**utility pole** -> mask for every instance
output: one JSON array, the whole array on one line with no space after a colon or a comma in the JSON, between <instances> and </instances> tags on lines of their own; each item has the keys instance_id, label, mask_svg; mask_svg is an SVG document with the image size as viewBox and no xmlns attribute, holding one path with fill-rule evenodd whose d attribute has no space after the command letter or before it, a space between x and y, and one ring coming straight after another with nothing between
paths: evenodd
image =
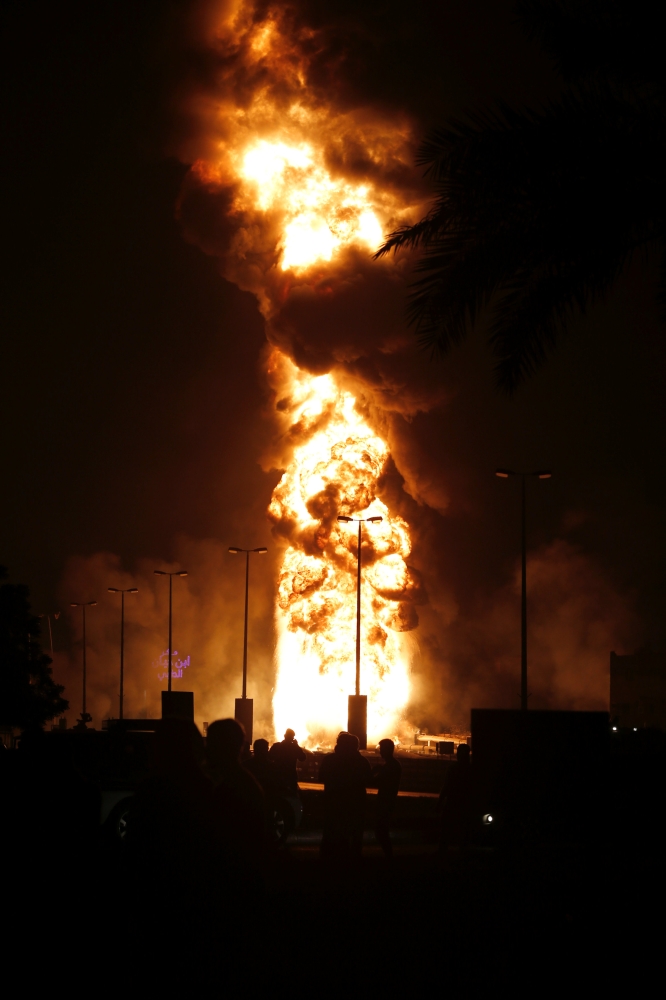
<instances>
[{"instance_id":1,"label":"utility pole","mask_svg":"<svg viewBox=\"0 0 666 1000\"><path fill-rule=\"evenodd\" d=\"M521 478L521 687L520 698L522 711L528 711L528 672L527 649L527 607L526 540L526 481L529 476L543 480L549 479L553 476L549 470L543 470L532 472L518 472L507 469L496 469L495 476L505 479L511 476L517 476Z\"/></svg>"},{"instance_id":2,"label":"utility pole","mask_svg":"<svg viewBox=\"0 0 666 1000\"><path fill-rule=\"evenodd\" d=\"M228 550L230 554L246 553L245 593L244 623L243 661L242 678L242 695L240 699L235 699L235 717L243 726L247 740L251 745L253 734L253 699L247 699L247 664L248 630L249 588L249 562L251 553L262 554L267 554L267 547L260 547L252 549L247 549L231 545Z\"/></svg>"},{"instance_id":3,"label":"utility pole","mask_svg":"<svg viewBox=\"0 0 666 1000\"><path fill-rule=\"evenodd\" d=\"M356 620L356 654L355 695L348 695L348 731L358 737L361 750L367 748L367 695L361 695L360 672L361 648L361 578L362 556L362 523L380 523L384 519L380 516L357 519L344 515L338 515L337 521L345 523L358 523L357 548L357 597Z\"/></svg>"}]
</instances>

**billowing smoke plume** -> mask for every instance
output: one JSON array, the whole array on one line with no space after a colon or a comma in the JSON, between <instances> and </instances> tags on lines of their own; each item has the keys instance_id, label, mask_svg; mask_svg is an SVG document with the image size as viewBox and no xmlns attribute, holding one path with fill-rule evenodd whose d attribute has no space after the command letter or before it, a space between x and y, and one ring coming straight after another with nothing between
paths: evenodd
<instances>
[{"instance_id":1,"label":"billowing smoke plume","mask_svg":"<svg viewBox=\"0 0 666 1000\"><path fill-rule=\"evenodd\" d=\"M474 592L460 593L452 558L464 558L443 529L451 509L464 510L466 483L441 461L452 389L416 347L404 323L410 259L371 260L381 235L424 212L428 193L412 163L422 133L424 89L407 86L394 62L412 29L413 11L403 4L368 7L324 0L272 3L259 0L221 0L196 6L180 43L184 55L171 151L191 166L176 207L184 236L219 261L223 276L254 295L264 318L268 343L262 361L271 398L273 434L258 457L264 468L285 472L269 510L279 557L255 570L266 575L252 587L250 695L257 697L258 728L272 734L275 627L286 658L294 635L312 654L312 675L341 656L315 649L323 619L338 627L344 644L352 646L348 600L343 610L334 602L354 578L355 544L335 519L337 512L384 515L386 526L366 531L364 594L369 683L391 677L397 686L390 713L405 700L406 669L411 666L411 694L402 721L432 731L464 731L472 705L517 706L519 679L519 601L515 579L497 587L498 572ZM530 682L532 707L605 707L608 651L637 641L636 623L604 572L580 550L560 539L533 552L529 562ZM216 542L179 541L176 553L192 576L175 582L174 646L192 660L182 685L195 691L198 720L230 713L239 685L242 634L239 580L231 577L225 548ZM159 711L159 657L166 647L166 582L153 576L151 562L123 574L116 557L102 554L70 564L63 585L63 600L96 598L110 585L140 587L136 603L127 602L127 715ZM90 615L90 708L94 714L116 714L113 647L118 637L118 601L109 595ZM339 432L335 462L356 470L352 491L317 461L303 465L305 449L336 422L331 401L303 410L303 401L324 377L333 400L351 399L349 417L363 433ZM307 714L296 709L287 687L278 719L317 734ZM66 665L69 697L75 707L79 660ZM295 457L311 478L296 483ZM380 580L382 563L393 568L391 582ZM385 732L397 734L395 712ZM356 447L372 437L375 451ZM472 567L481 580L483 563Z\"/></svg>"},{"instance_id":2,"label":"billowing smoke plume","mask_svg":"<svg viewBox=\"0 0 666 1000\"><path fill-rule=\"evenodd\" d=\"M406 15L392 10L387 24L341 4L244 0L199 8L189 39L189 74L180 96L181 130L175 142L176 153L192 164L177 210L186 237L220 260L223 276L255 295L266 323L268 379L274 391L275 435L260 458L265 468L287 469L332 415L324 407L304 418L294 400L295 374L288 390L279 374L288 366L305 377L330 377L333 395L355 399L354 414L388 446L375 475L361 473L356 487L369 489L368 502L346 496L332 474L298 493L303 512L294 510L294 471L287 471L270 507L275 537L289 548L276 589L292 633L300 630L316 642L316 621L334 614L332 581L321 583L336 561L354 562L333 517L346 503L353 515L390 511L395 528L409 525L414 541L394 549L403 586L392 591L393 605L368 626L381 641L411 629L420 649L413 684L411 718L433 727L464 728L470 704L516 704L517 607L513 585L462 610L431 545L433 510L445 515L452 487L431 442L423 439L412 419L447 405L441 378L416 350L403 318L410 259L371 260L382 235L423 212L426 193L412 164L420 127L418 99L400 94L381 65L387 30L395 36ZM591 561L565 543L559 541L530 559L532 703L565 707L604 706L606 652L632 633L631 615ZM390 614L402 614L405 622L393 633L386 626ZM368 540L368 584L378 549ZM381 646L368 641L365 637L370 660ZM304 616L303 595L316 595ZM319 560L330 547L328 570ZM368 588L378 600L382 589Z\"/></svg>"},{"instance_id":3,"label":"billowing smoke plume","mask_svg":"<svg viewBox=\"0 0 666 1000\"><path fill-rule=\"evenodd\" d=\"M182 192L178 213L186 236L221 260L225 277L255 294L265 319L268 339L302 369L317 375L334 372L339 381L386 412L412 413L433 406L442 391L418 362L403 319L407 258L377 263L371 260L383 234L423 209L425 195L412 165L415 137L408 112L386 107L349 87L354 74L349 62L362 57L355 49L368 29L323 7L248 2L215 9L199 39L199 60L205 77L187 103L192 129L177 151L195 162Z\"/></svg>"},{"instance_id":4,"label":"billowing smoke plume","mask_svg":"<svg viewBox=\"0 0 666 1000\"><path fill-rule=\"evenodd\" d=\"M186 234L222 261L224 276L257 297L272 349L266 361L275 396L276 442L262 458L268 467L287 469L269 507L276 539L286 546L278 587L278 676L274 703L279 729L290 720L314 741L332 736L346 717L346 695L354 690L355 588L356 539L336 521L339 514L382 518L381 527L366 533L363 603L363 690L369 694L369 725L372 738L397 732L409 694L409 651L402 637L419 623L415 605L424 599L418 576L406 561L412 549L407 524L381 500L380 485L390 453L386 441L392 413L411 415L434 405L442 390L407 374L412 347L402 319L407 261L372 262L383 234L423 208L410 165L412 138L409 118L352 97L341 69L350 45L340 24L312 17L299 5L270 5L249 2L221 10L204 42L210 60L207 85L190 107L208 110L200 124L202 141L181 198L179 213Z\"/></svg>"},{"instance_id":5,"label":"billowing smoke plume","mask_svg":"<svg viewBox=\"0 0 666 1000\"><path fill-rule=\"evenodd\" d=\"M530 708L607 710L609 701L609 650L631 648L641 637L639 622L626 602L596 563L569 542L557 540L534 551L528 558L528 683ZM442 722L441 711L452 729L464 724L471 705L516 708L520 706L520 572L517 566L514 578L500 591L478 602L463 615L457 607L444 603L429 610L449 625L443 630L427 620L422 644L432 669L424 675L418 715L430 728ZM435 702L438 710L431 715L428 705Z\"/></svg>"},{"instance_id":6,"label":"billowing smoke plume","mask_svg":"<svg viewBox=\"0 0 666 1000\"><path fill-rule=\"evenodd\" d=\"M174 550L177 562L170 566L143 559L129 572L115 554L103 553L70 559L60 586L62 606L66 607L74 639L70 654L55 653L54 674L66 687L70 705L70 723L81 710L82 684L82 609L68 607L71 600L99 602L87 610L87 706L97 727L104 718L119 716L120 595L108 593L108 587L138 587L138 595L125 595L125 632L124 715L129 718L159 718L161 714L161 692L166 686L166 655L168 648L168 579L154 575L154 568L185 569L189 576L173 580L173 668L182 675L172 679L173 689L194 691L197 723L233 714L234 698L241 694L243 600L245 569L245 557L231 556L220 542L210 539L196 541L183 537L175 539ZM248 695L255 698L255 717L260 730L272 731L271 691L273 672L272 656L273 648L272 610L276 569L268 555L251 566L252 598L250 605L248 662ZM266 535L263 526L258 542Z\"/></svg>"}]
</instances>

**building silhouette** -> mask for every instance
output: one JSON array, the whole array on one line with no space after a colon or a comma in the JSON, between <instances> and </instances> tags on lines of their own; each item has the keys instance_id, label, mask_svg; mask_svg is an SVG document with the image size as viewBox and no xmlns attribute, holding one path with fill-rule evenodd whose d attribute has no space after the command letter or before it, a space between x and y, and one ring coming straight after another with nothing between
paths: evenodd
<instances>
[{"instance_id":1,"label":"building silhouette","mask_svg":"<svg viewBox=\"0 0 666 1000\"><path fill-rule=\"evenodd\" d=\"M630 655L619 655L613 651L610 655L610 713L613 725L622 728L651 728L666 729L666 654L645 648Z\"/></svg>"}]
</instances>

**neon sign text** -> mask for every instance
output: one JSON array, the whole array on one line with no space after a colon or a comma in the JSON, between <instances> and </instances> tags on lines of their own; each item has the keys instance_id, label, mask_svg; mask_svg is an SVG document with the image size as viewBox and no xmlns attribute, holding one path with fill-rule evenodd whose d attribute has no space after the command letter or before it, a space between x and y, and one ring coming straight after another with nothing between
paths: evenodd
<instances>
[{"instance_id":1,"label":"neon sign text","mask_svg":"<svg viewBox=\"0 0 666 1000\"><path fill-rule=\"evenodd\" d=\"M190 656L183 657L179 658L178 650L174 650L172 654L172 668L171 673L172 679L182 678L184 670L190 666ZM168 676L168 666L169 650L167 649L161 653L157 660L153 662L153 666L158 670L158 680L165 680Z\"/></svg>"}]
</instances>

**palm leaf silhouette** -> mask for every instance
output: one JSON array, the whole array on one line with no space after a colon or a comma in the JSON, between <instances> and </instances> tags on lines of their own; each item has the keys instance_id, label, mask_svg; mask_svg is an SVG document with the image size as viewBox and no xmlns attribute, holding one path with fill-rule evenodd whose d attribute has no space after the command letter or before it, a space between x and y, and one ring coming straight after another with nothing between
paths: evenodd
<instances>
[{"instance_id":1,"label":"palm leaf silhouette","mask_svg":"<svg viewBox=\"0 0 666 1000\"><path fill-rule=\"evenodd\" d=\"M658 75L651 81L645 64L624 54L615 76L594 50L592 71L578 76L558 101L536 112L503 106L469 115L431 133L420 148L417 159L436 188L436 200L427 216L412 226L405 226L388 235L376 257L408 248L420 251L408 304L408 316L422 345L444 353L460 342L485 308L491 309L490 343L498 386L511 393L543 363L574 316L610 289L636 249L663 240L665 212L663 182L666 153L665 89ZM528 28L552 48L581 10L589 27L603 12L606 37L621 33L630 19L636 39L643 37L627 2L609 4L610 13L593 2L574 5L556 1L520 5ZM575 46L575 53L565 52L560 61L571 75L583 57Z\"/></svg>"}]
</instances>

